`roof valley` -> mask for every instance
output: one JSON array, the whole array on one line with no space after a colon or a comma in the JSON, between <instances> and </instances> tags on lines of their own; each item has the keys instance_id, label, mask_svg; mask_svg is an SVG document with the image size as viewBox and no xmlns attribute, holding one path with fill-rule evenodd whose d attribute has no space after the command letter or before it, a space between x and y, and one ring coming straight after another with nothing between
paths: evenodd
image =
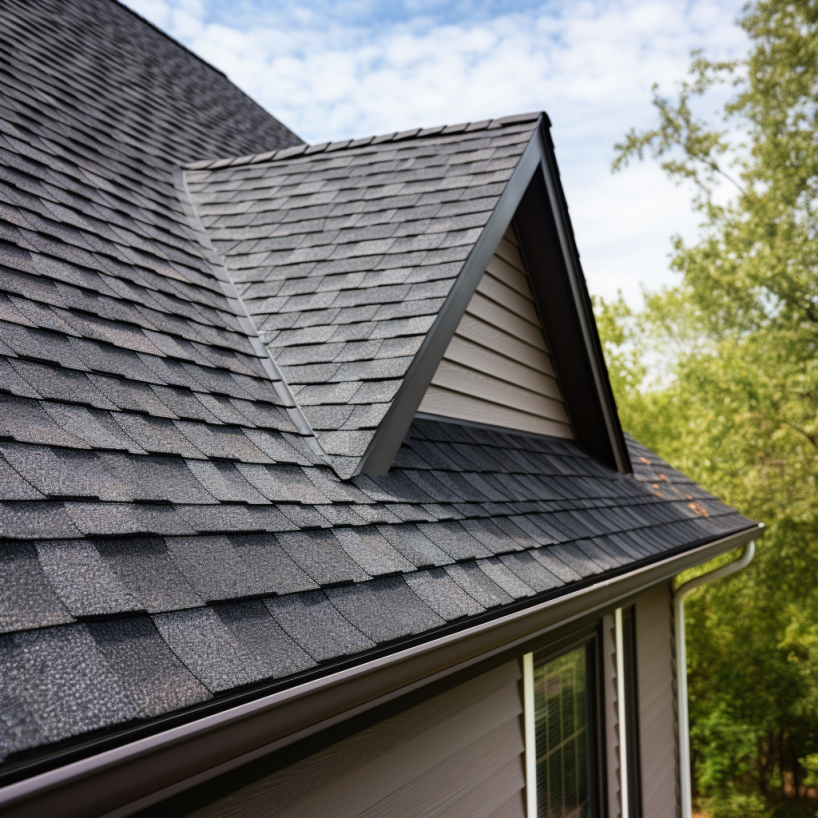
<instances>
[{"instance_id":1,"label":"roof valley","mask_svg":"<svg viewBox=\"0 0 818 818\"><path fill-rule=\"evenodd\" d=\"M324 450L269 350L262 342L255 325L235 285L229 275L223 258L215 249L199 217L188 189L184 172L180 169L174 176L174 182L184 216L203 252L203 256L209 264L230 308L235 315L239 325L246 335L263 368L283 404L285 411L312 452L330 465L333 461Z\"/></svg>"}]
</instances>

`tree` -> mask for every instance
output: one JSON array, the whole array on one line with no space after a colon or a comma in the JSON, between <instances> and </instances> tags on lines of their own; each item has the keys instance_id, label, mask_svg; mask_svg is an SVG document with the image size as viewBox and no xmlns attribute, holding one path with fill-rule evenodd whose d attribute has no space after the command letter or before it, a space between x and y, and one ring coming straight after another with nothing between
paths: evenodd
<instances>
[{"instance_id":1,"label":"tree","mask_svg":"<svg viewBox=\"0 0 818 818\"><path fill-rule=\"evenodd\" d=\"M745 59L721 63L694 52L689 74L673 100L653 91L658 123L654 129L629 133L616 148L615 171L633 160L654 157L672 180L693 187L692 205L701 216L700 234L692 245L674 237L671 264L681 275L680 285L646 296L645 309L636 315L621 301L595 303L624 427L727 502L768 526L755 563L745 573L702 590L688 604L692 741L698 805L713 817L815 815L818 803L818 375L818 2L760 0L746 7L738 23L749 37L749 51ZM710 120L696 113L714 97L723 98L730 97ZM655 350L670 352L656 362Z\"/></svg>"}]
</instances>

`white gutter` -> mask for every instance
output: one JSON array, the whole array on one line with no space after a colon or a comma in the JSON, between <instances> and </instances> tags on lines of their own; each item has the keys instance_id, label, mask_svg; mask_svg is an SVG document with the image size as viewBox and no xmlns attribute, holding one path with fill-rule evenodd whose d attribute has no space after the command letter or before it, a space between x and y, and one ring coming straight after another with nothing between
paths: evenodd
<instances>
[{"instance_id":1,"label":"white gutter","mask_svg":"<svg viewBox=\"0 0 818 818\"><path fill-rule=\"evenodd\" d=\"M750 541L744 547L741 557L734 561L682 584L673 594L676 653L677 695L677 704L679 739L679 756L681 799L681 818L692 818L692 796L689 727L687 672L684 611L684 599L689 592L699 587L744 569L753 559L755 552L755 541Z\"/></svg>"}]
</instances>

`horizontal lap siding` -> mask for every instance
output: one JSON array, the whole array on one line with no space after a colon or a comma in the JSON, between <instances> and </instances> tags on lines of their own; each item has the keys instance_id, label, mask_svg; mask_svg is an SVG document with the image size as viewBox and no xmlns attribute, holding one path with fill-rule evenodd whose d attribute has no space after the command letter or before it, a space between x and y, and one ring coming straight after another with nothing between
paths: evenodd
<instances>
[{"instance_id":1,"label":"horizontal lap siding","mask_svg":"<svg viewBox=\"0 0 818 818\"><path fill-rule=\"evenodd\" d=\"M521 431L565 438L574 438L562 394L550 356L528 278L512 228L509 227L479 284L419 408L421 412L504 427Z\"/></svg>"},{"instance_id":2,"label":"horizontal lap siding","mask_svg":"<svg viewBox=\"0 0 818 818\"><path fill-rule=\"evenodd\" d=\"M239 791L195 813L196 818L306 818L330 814L335 818L424 818L525 818L522 707L519 663L512 662L378 724L315 755Z\"/></svg>"}]
</instances>

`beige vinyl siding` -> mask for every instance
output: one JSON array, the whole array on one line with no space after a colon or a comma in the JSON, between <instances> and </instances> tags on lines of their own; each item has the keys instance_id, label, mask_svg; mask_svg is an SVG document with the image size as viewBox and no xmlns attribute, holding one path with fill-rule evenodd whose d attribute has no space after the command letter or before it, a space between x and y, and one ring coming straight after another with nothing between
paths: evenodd
<instances>
[{"instance_id":1,"label":"beige vinyl siding","mask_svg":"<svg viewBox=\"0 0 818 818\"><path fill-rule=\"evenodd\" d=\"M519 664L515 660L365 730L194 813L195 818L314 818L319 815L341 818L525 818L522 707Z\"/></svg>"},{"instance_id":2,"label":"beige vinyl siding","mask_svg":"<svg viewBox=\"0 0 818 818\"><path fill-rule=\"evenodd\" d=\"M672 631L671 597L669 584L663 584L641 595L636 602L636 650L638 685L641 774L643 813L646 818L676 818L678 801L677 790L676 744Z\"/></svg>"},{"instance_id":3,"label":"beige vinyl siding","mask_svg":"<svg viewBox=\"0 0 818 818\"><path fill-rule=\"evenodd\" d=\"M493 425L521 431L565 438L574 438L564 400L548 349L529 279L513 230L510 226L489 264L445 353L419 408L420 412Z\"/></svg>"}]
</instances>

